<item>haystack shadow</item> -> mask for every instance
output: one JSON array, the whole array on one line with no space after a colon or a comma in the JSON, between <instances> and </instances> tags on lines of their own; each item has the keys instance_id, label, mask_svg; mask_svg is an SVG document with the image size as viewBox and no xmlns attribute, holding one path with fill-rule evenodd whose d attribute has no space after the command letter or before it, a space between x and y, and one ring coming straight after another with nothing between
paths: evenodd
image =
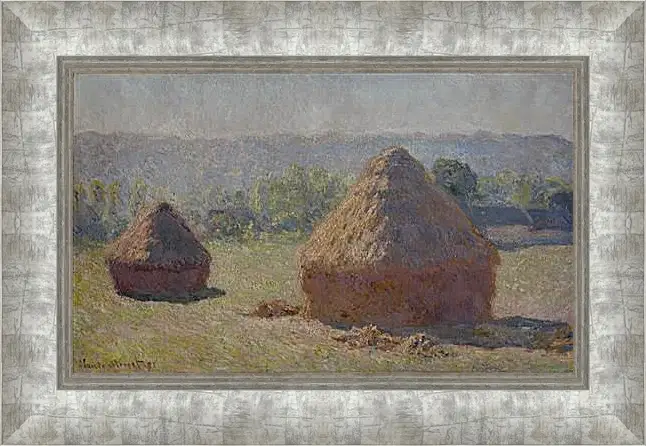
<instances>
[{"instance_id":1,"label":"haystack shadow","mask_svg":"<svg viewBox=\"0 0 646 446\"><path fill-rule=\"evenodd\" d=\"M516 316L495 319L481 323L440 323L424 326L404 326L396 328L387 328L377 327L380 331L389 335L404 338L416 335L422 334L429 338L436 339L438 343L449 345L477 347L491 349L515 347L520 348L533 349L540 345L540 341L560 336L566 339L573 339L573 329L567 322L546 320ZM357 325L340 323L327 324L336 330L350 331L354 328L361 328Z\"/></svg>"},{"instance_id":2,"label":"haystack shadow","mask_svg":"<svg viewBox=\"0 0 646 446\"><path fill-rule=\"evenodd\" d=\"M225 296L227 291L216 287L207 287L195 292L174 294L170 293L161 293L157 294L147 293L138 293L134 292L120 293L119 294L125 297L140 301L155 302L161 302L181 304L186 304L198 302L203 300L216 298Z\"/></svg>"},{"instance_id":3,"label":"haystack shadow","mask_svg":"<svg viewBox=\"0 0 646 446\"><path fill-rule=\"evenodd\" d=\"M558 239L530 240L525 240L508 242L498 241L492 241L492 243L499 251L512 252L517 251L536 246L573 246L573 235L569 233L569 238Z\"/></svg>"}]
</instances>

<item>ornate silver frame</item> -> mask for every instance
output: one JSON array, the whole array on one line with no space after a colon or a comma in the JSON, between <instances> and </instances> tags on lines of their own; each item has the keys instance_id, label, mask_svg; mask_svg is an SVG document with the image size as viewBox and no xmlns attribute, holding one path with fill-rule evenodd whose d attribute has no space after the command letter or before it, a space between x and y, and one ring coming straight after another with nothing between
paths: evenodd
<instances>
[{"instance_id":1,"label":"ornate silver frame","mask_svg":"<svg viewBox=\"0 0 646 446\"><path fill-rule=\"evenodd\" d=\"M644 234L643 230L644 6L642 2L178 2L3 2L3 142L2 442L12 444L122 443L187 444L242 443L455 443L547 443L644 444ZM156 56L455 56L572 56L589 58L590 110L589 127L589 390L496 390L462 391L462 387L428 392L412 386L405 390L295 390L201 391L185 388L141 391L64 390L58 389L56 311L57 263L56 90L57 56L125 56Z\"/></svg>"}]
</instances>

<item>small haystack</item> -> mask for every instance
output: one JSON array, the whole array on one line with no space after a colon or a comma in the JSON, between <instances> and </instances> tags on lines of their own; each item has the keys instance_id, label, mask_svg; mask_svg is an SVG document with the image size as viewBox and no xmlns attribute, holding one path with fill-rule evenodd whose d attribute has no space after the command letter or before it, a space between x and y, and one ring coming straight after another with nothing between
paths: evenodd
<instances>
[{"instance_id":1,"label":"small haystack","mask_svg":"<svg viewBox=\"0 0 646 446\"><path fill-rule=\"evenodd\" d=\"M118 292L127 295L160 295L189 293L201 290L205 286L209 276L211 257L207 250L201 245L184 220L168 203L159 203L141 212L129 228L106 249L106 261Z\"/></svg>"},{"instance_id":2,"label":"small haystack","mask_svg":"<svg viewBox=\"0 0 646 446\"><path fill-rule=\"evenodd\" d=\"M471 322L489 319L495 287L495 269L500 260L496 249L481 236L454 199L432 183L423 165L401 147L391 147L372 159L344 201L316 228L300 253L299 280L306 299L304 314L327 323L356 324L376 324L381 327L416 326L448 321Z\"/></svg>"}]
</instances>

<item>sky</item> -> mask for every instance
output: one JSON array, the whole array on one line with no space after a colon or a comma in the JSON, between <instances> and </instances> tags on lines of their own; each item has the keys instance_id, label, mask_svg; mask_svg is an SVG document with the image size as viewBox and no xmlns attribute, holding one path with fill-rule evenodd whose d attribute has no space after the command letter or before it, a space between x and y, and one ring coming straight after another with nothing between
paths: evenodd
<instances>
[{"instance_id":1,"label":"sky","mask_svg":"<svg viewBox=\"0 0 646 446\"><path fill-rule=\"evenodd\" d=\"M91 130L101 133L126 132L185 138L210 138L283 133L308 134L333 130L352 133L419 132L435 135L446 133L471 133L481 130L498 133L541 134L556 134L571 140L573 127L572 75L563 73L502 74L445 73L398 74L270 74L106 75L80 75L76 85L75 108L75 133Z\"/></svg>"}]
</instances>

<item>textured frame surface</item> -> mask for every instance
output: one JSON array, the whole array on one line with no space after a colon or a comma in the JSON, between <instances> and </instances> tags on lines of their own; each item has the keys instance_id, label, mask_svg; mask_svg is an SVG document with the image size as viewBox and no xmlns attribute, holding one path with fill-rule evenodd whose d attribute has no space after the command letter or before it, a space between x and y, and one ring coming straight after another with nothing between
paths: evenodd
<instances>
[{"instance_id":1,"label":"textured frame surface","mask_svg":"<svg viewBox=\"0 0 646 446\"><path fill-rule=\"evenodd\" d=\"M488 2L341 2L252 2L164 3L11 2L2 4L3 82L3 249L2 442L15 444L142 443L212 444L217 443L460 443L545 443L644 444L644 354L643 275L644 261L643 204L644 188L643 140L644 130L644 4L636 2ZM589 56L590 66L590 379L590 390L566 391L283 391L62 391L56 389L56 57L64 55L248 55L350 55Z\"/></svg>"}]
</instances>

